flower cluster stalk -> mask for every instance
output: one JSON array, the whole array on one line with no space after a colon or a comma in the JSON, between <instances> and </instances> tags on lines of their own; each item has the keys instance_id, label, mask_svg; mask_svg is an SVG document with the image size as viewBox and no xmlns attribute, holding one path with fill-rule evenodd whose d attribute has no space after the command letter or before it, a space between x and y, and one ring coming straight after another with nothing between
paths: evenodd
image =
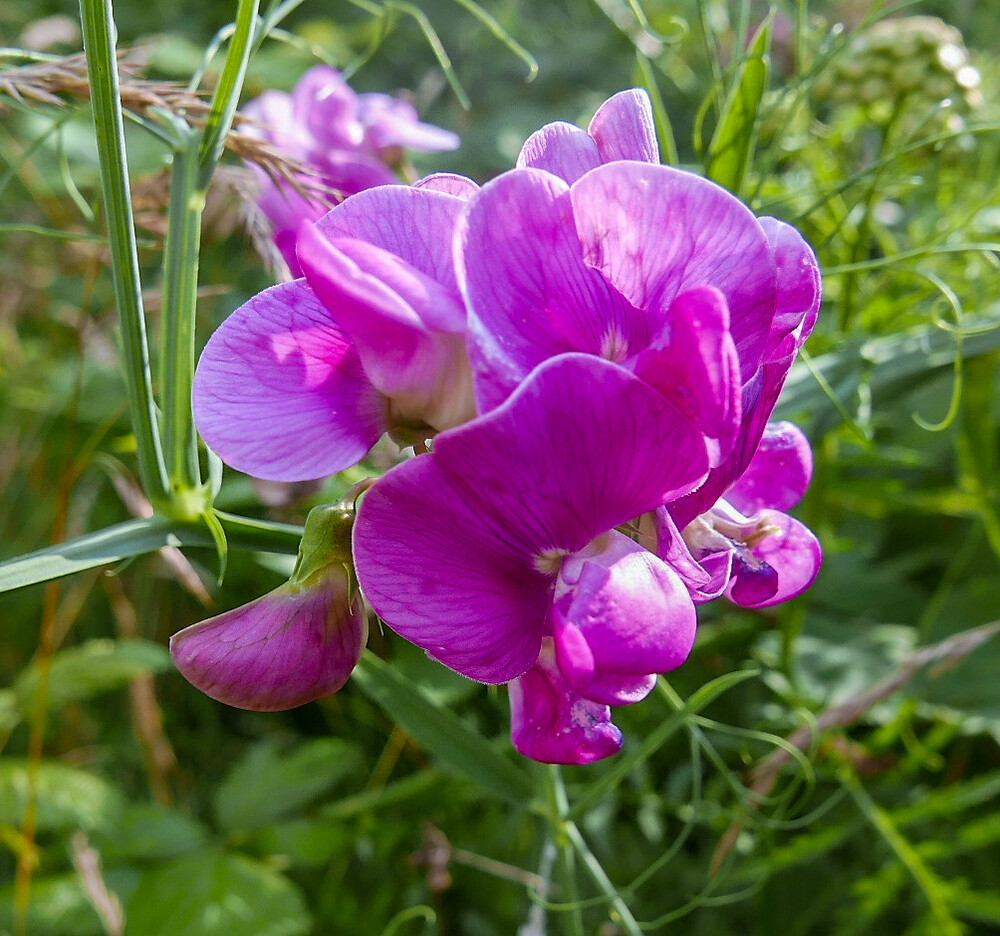
<instances>
[{"instance_id":1,"label":"flower cluster stalk","mask_svg":"<svg viewBox=\"0 0 1000 936\"><path fill-rule=\"evenodd\" d=\"M111 0L81 0L81 22L91 90L104 205L107 218L114 287L121 331L122 352L132 426L136 437L140 477L147 495L154 506L163 506L169 491L157 430L144 319L140 276L126 157L123 120L115 48L115 30Z\"/></svg>"}]
</instances>

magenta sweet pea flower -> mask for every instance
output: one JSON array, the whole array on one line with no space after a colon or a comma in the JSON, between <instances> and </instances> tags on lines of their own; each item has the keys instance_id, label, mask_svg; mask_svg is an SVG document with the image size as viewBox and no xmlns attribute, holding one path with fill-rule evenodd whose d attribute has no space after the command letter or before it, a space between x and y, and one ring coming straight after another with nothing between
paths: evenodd
<instances>
[{"instance_id":1,"label":"magenta sweet pea flower","mask_svg":"<svg viewBox=\"0 0 1000 936\"><path fill-rule=\"evenodd\" d=\"M204 349L195 375L193 400L196 423L205 440L224 462L253 476L278 482L321 478L355 465L385 431L407 445L474 417L475 405L465 341L465 313L451 261L451 240L463 200L435 189L385 186L357 194L302 232L299 251L307 278L271 287L235 311L215 332Z\"/></svg>"},{"instance_id":2,"label":"magenta sweet pea flower","mask_svg":"<svg viewBox=\"0 0 1000 936\"><path fill-rule=\"evenodd\" d=\"M336 69L319 64L305 73L291 94L271 90L250 102L242 111L249 121L246 127L288 153L315 173L315 180L330 190L333 200L373 187L398 181L393 168L400 160L403 147L428 153L456 149L460 139L451 132L419 121L414 107L406 101L383 94L355 94ZM273 224L275 240L293 276L302 275L295 254L296 233L303 224L318 220L331 206L320 199L307 199L290 186L276 181L261 170L256 170L261 185L260 206Z\"/></svg>"},{"instance_id":3,"label":"magenta sweet pea flower","mask_svg":"<svg viewBox=\"0 0 1000 936\"><path fill-rule=\"evenodd\" d=\"M363 497L355 530L354 551L361 586L372 607L389 626L459 673L483 682L498 683L524 677L515 689L514 741L530 757L580 764L608 754L614 730L591 731L603 706L637 701L652 688L652 674L671 670L685 660L694 639L695 609L683 584L671 567L615 529L702 483L709 464L704 436L664 396L619 366L592 356L568 353L543 363L505 402L485 416L435 437L434 451L393 468ZM561 724L556 738L538 725ZM551 640L551 659L542 652L545 639Z\"/></svg>"},{"instance_id":4,"label":"magenta sweet pea flower","mask_svg":"<svg viewBox=\"0 0 1000 936\"><path fill-rule=\"evenodd\" d=\"M260 711L282 711L337 692L346 682L361 656L367 637L366 617L352 577L349 541L352 513L334 507L318 507L309 513L295 570L287 583L248 604L186 628L171 637L170 652L176 666L188 681L212 698L235 707Z\"/></svg>"}]
</instances>

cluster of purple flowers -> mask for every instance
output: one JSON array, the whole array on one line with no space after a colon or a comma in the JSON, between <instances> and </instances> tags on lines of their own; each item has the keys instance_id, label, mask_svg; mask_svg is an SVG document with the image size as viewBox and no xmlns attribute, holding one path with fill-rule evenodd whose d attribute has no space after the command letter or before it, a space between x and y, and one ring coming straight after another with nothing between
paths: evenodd
<instances>
[{"instance_id":1,"label":"cluster of purple flowers","mask_svg":"<svg viewBox=\"0 0 1000 936\"><path fill-rule=\"evenodd\" d=\"M757 218L736 197L701 177L660 164L651 110L644 92L631 89L605 101L586 132L565 122L547 125L526 141L516 166L482 187L463 177L435 174L411 186L382 186L356 194L299 233L297 255L304 277L264 291L233 313L208 342L196 373L194 403L197 424L207 442L227 463L255 476L286 481L321 477L355 465L384 433L423 452L389 470L359 500L351 547L317 563L305 547L293 582L255 604L190 628L175 637L172 652L183 674L218 699L247 707L278 708L307 701L341 686L360 654L365 617L354 597L351 558L365 600L388 626L452 669L477 681L509 684L514 747L547 763L587 763L615 753L623 742L610 707L637 702L689 655L696 632L696 605L724 595L741 606L759 607L790 599L812 584L822 557L817 539L787 512L802 496L811 474L811 453L803 434L791 424L768 422L788 370L817 319L821 280L814 256L795 229L772 218ZM325 614L292 604L314 579L339 597Z\"/></svg>"},{"instance_id":2,"label":"cluster of purple flowers","mask_svg":"<svg viewBox=\"0 0 1000 936\"><path fill-rule=\"evenodd\" d=\"M270 89L243 108L247 131L255 133L310 169L313 185L324 187L335 201L374 186L398 182L394 168L401 162L404 148L430 153L457 149L460 139L452 132L418 121L415 108L406 100L379 93L355 93L336 69L321 64L308 70L290 94ZM302 276L295 254L295 236L302 225L317 221L330 207L319 199L311 199L252 165L260 186L259 205L273 226L275 241L293 276Z\"/></svg>"}]
</instances>

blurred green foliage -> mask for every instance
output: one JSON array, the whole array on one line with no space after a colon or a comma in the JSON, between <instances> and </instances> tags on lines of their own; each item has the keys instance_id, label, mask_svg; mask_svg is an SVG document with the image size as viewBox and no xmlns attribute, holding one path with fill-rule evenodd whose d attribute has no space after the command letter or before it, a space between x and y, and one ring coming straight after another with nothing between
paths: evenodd
<instances>
[{"instance_id":1,"label":"blurred green foliage","mask_svg":"<svg viewBox=\"0 0 1000 936\"><path fill-rule=\"evenodd\" d=\"M501 0L484 7L538 61L538 77L473 14L449 0L421 1L471 105L463 110L416 18L405 4L321 5L305 0L252 60L246 93L290 85L318 55L351 70L358 90L412 90L422 115L463 135L458 153L418 159L418 170L459 170L482 181L511 165L525 136L550 119L584 121L609 93L651 78L664 106L681 163L739 188L752 207L800 226L827 274L821 322L789 381L779 413L801 424L815 445L816 477L799 515L821 536L827 559L814 589L786 607L751 613L717 603L706 607L693 659L643 704L616 712L629 741L619 760L565 771L570 803L591 853L647 933L980 933L1000 927L1000 638L951 655L824 732L762 787L752 769L834 706L857 703L923 647L999 618L998 367L1000 360L1000 58L1000 22L986 2L907 3L901 15L939 15L961 33L981 82L977 102L960 81L945 107L933 67L914 76L901 28L872 2L776 3L765 78L741 50L767 9L739 1ZM504 695L457 678L388 632L372 634L373 659L338 696L280 716L233 711L202 697L166 666L166 637L215 608L236 606L278 584L289 570L285 557L232 549L222 587L213 550L188 548L4 595L0 666L0 931L71 936L117 932L100 887L120 901L128 934L513 934L547 900L550 933L572 917L551 875L542 769L510 756ZM106 267L96 156L88 111L77 98L61 111L36 102L4 109L0 133L0 478L4 558L125 520L137 511L134 450L117 362L114 300ZM121 0L116 11L122 44L147 43L150 76L187 82L235 4L166 0L150 6ZM199 341L234 307L270 282L223 190L206 217L200 278ZM163 226L163 144L133 125L127 131L148 313L155 323ZM228 472L218 506L295 523L350 482L336 478L304 500L265 509L247 480ZM44 16L76 14L61 2L0 2L0 45L19 46ZM579 867L586 933L622 933L607 896ZM919 53L937 61L954 35L943 31ZM37 697L39 667L50 666L47 697ZM55 654L37 656L43 630ZM79 48L71 33L53 52ZM873 33L887 51L870 55Z\"/></svg>"}]
</instances>

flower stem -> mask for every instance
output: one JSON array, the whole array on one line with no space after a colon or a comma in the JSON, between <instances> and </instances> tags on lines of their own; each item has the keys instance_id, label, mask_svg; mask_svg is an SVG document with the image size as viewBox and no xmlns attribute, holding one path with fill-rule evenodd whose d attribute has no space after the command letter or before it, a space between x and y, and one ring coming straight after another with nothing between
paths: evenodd
<instances>
[{"instance_id":1,"label":"flower stem","mask_svg":"<svg viewBox=\"0 0 1000 936\"><path fill-rule=\"evenodd\" d=\"M567 797L560 768L556 765L546 765L544 771L551 834L558 851L557 864L562 902L571 906L566 915L566 930L569 936L584 936L583 920L577 883L575 861L576 856L568 831L572 823L566 819L569 810Z\"/></svg>"},{"instance_id":2,"label":"flower stem","mask_svg":"<svg viewBox=\"0 0 1000 936\"><path fill-rule=\"evenodd\" d=\"M566 822L565 830L575 851L592 878L607 898L621 928L629 936L643 936L641 928L615 886L608 877L599 861L590 850L575 823Z\"/></svg>"},{"instance_id":3,"label":"flower stem","mask_svg":"<svg viewBox=\"0 0 1000 936\"><path fill-rule=\"evenodd\" d=\"M155 408L151 382L137 249L133 219L115 46L115 28L110 0L80 0L81 22L90 83L102 190L108 229L114 287L122 342L122 354L132 427L136 437L139 472L145 492L154 506L163 504L168 496L168 484L156 426Z\"/></svg>"},{"instance_id":4,"label":"flower stem","mask_svg":"<svg viewBox=\"0 0 1000 936\"><path fill-rule=\"evenodd\" d=\"M163 401L163 439L171 498L171 513L180 519L190 519L190 513L207 514L209 493L202 485L191 400L195 358L195 325L202 218L210 185L234 119L250 55L259 0L240 0L232 37L204 131L196 132L181 122L175 128L178 139L173 158L167 239L163 267L163 291L161 389ZM190 492L204 492L202 497L191 498Z\"/></svg>"},{"instance_id":5,"label":"flower stem","mask_svg":"<svg viewBox=\"0 0 1000 936\"><path fill-rule=\"evenodd\" d=\"M163 264L160 377L163 418L163 444L170 487L174 498L179 500L184 491L200 487L201 480L191 402L195 352L195 318L202 214L205 196L196 189L198 164L197 155L199 139L185 124L176 129L182 140L175 149L172 166L168 224Z\"/></svg>"}]
</instances>

